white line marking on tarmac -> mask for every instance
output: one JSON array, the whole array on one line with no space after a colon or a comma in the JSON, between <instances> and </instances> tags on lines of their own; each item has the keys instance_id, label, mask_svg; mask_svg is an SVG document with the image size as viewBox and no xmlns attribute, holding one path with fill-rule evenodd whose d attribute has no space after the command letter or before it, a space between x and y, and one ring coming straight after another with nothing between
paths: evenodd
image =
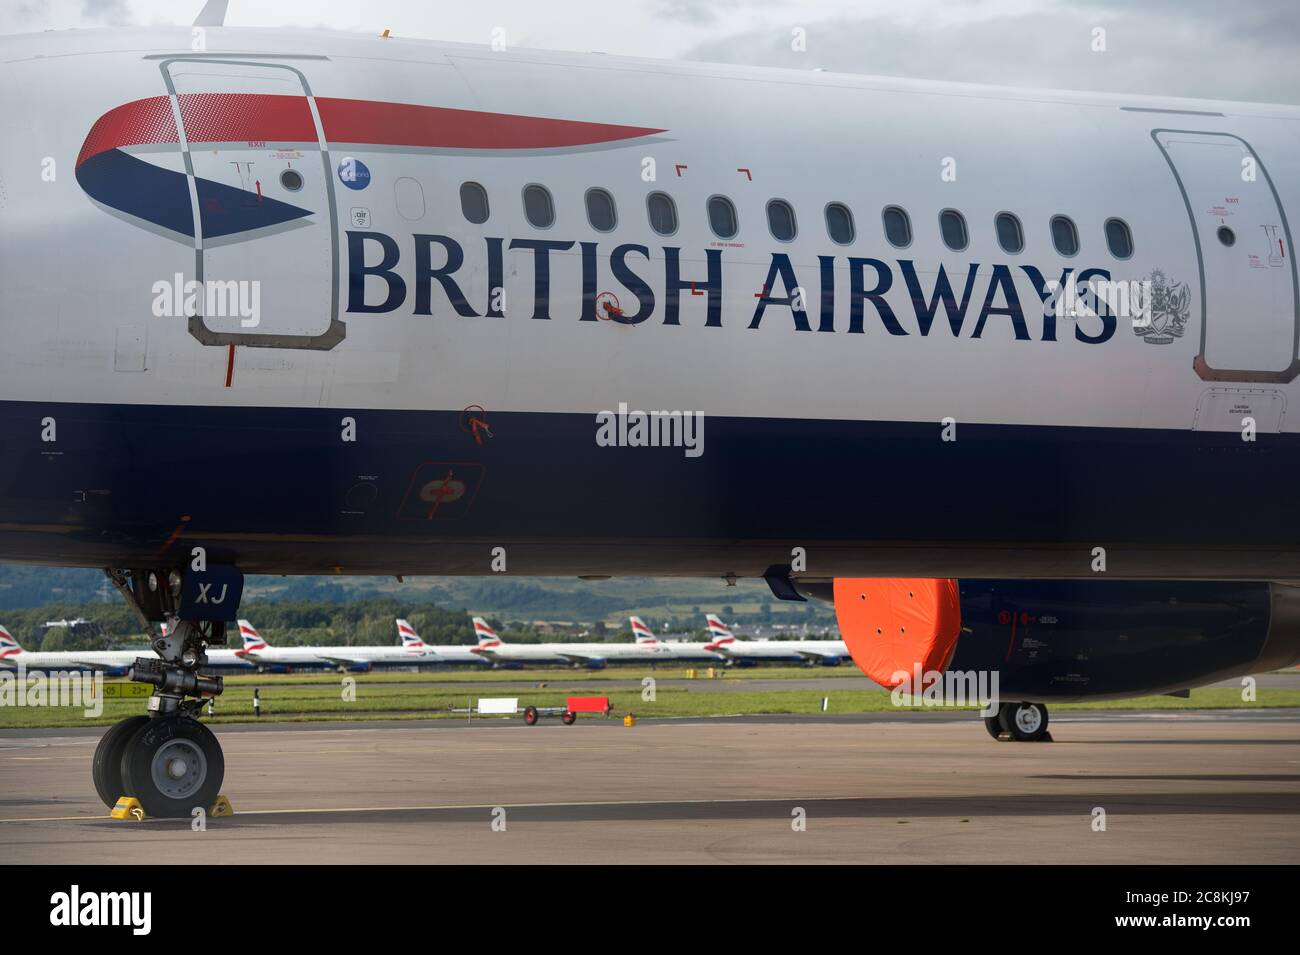
<instances>
[{"instance_id":1,"label":"white line marking on tarmac","mask_svg":"<svg viewBox=\"0 0 1300 955\"><path fill-rule=\"evenodd\" d=\"M236 811L235 817L301 814L319 815L351 813L424 812L466 810L481 810L489 812L501 804L508 809L555 809L632 806L649 807L671 805L695 805L744 803L789 802L793 805L809 797L738 797L732 798L566 802L483 804L457 804L416 806L300 808ZM34 817L0 819L0 823L23 823L110 820L110 815L96 816ZM861 794L840 796L816 796L816 801L862 799Z\"/></svg>"}]
</instances>

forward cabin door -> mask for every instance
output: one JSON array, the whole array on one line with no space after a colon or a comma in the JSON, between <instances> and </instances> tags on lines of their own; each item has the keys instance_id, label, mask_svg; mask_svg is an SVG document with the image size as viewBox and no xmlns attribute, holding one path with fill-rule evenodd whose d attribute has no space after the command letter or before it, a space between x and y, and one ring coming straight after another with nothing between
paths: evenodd
<instances>
[{"instance_id":1,"label":"forward cabin door","mask_svg":"<svg viewBox=\"0 0 1300 955\"><path fill-rule=\"evenodd\" d=\"M338 317L339 300L337 220L330 159L307 78L296 68L256 61L178 57L162 63L163 80L174 105L195 220L195 277L203 288L219 283L215 307L201 294L189 331L204 344L329 349L342 340L344 328ZM244 305L257 301L258 317L229 308L229 295L242 295Z\"/></svg>"},{"instance_id":2,"label":"forward cabin door","mask_svg":"<svg viewBox=\"0 0 1300 955\"><path fill-rule=\"evenodd\" d=\"M1300 296L1297 289L1297 272L1289 227L1277 193L1260 159L1246 141L1232 134L1156 129L1152 134L1168 162L1182 192L1200 258L1201 339L1195 368L1203 379L1215 381L1290 382L1300 373Z\"/></svg>"}]
</instances>

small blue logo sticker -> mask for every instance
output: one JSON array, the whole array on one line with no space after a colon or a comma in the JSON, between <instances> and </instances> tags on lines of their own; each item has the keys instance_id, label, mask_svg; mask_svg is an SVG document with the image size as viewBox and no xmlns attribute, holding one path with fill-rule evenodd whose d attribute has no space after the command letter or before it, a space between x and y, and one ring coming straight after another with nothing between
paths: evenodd
<instances>
[{"instance_id":1,"label":"small blue logo sticker","mask_svg":"<svg viewBox=\"0 0 1300 955\"><path fill-rule=\"evenodd\" d=\"M350 157L346 157L338 164L338 175L343 184L349 188L359 190L366 188L370 183L371 175L367 166L360 160Z\"/></svg>"}]
</instances>

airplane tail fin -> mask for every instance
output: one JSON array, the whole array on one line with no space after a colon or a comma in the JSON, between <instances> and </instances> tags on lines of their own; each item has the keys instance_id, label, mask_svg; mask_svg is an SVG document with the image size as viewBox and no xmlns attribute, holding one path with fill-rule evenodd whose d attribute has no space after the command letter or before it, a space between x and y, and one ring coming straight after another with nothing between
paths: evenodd
<instances>
[{"instance_id":1,"label":"airplane tail fin","mask_svg":"<svg viewBox=\"0 0 1300 955\"><path fill-rule=\"evenodd\" d=\"M267 644L248 620L240 618L238 625L243 644L242 649L246 651L253 651L267 649Z\"/></svg>"},{"instance_id":2,"label":"airplane tail fin","mask_svg":"<svg viewBox=\"0 0 1300 955\"><path fill-rule=\"evenodd\" d=\"M407 649L420 649L425 647L425 644L411 624L407 620L401 619L397 619L396 624L399 636L403 647Z\"/></svg>"},{"instance_id":3,"label":"airplane tail fin","mask_svg":"<svg viewBox=\"0 0 1300 955\"><path fill-rule=\"evenodd\" d=\"M492 645L498 644L501 642L499 637L483 618L479 617L473 617L473 623L477 640L479 646Z\"/></svg>"},{"instance_id":4,"label":"airplane tail fin","mask_svg":"<svg viewBox=\"0 0 1300 955\"><path fill-rule=\"evenodd\" d=\"M735 641L734 634L721 620L716 614L708 613L706 617L712 644L717 645L728 644Z\"/></svg>"},{"instance_id":5,"label":"airplane tail fin","mask_svg":"<svg viewBox=\"0 0 1300 955\"><path fill-rule=\"evenodd\" d=\"M654 633L645 623L642 619L637 616L631 616L630 619L633 636L636 643L644 645L653 645L659 643Z\"/></svg>"},{"instance_id":6,"label":"airplane tail fin","mask_svg":"<svg viewBox=\"0 0 1300 955\"><path fill-rule=\"evenodd\" d=\"M17 656L23 652L22 648L15 638L2 626L0 626L0 658L5 658Z\"/></svg>"}]
</instances>

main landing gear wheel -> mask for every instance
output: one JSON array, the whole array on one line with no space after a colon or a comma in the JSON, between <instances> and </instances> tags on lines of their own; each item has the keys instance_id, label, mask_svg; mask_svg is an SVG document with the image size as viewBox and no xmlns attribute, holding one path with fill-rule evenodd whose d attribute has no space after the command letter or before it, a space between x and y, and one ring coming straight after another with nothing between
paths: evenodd
<instances>
[{"instance_id":1,"label":"main landing gear wheel","mask_svg":"<svg viewBox=\"0 0 1300 955\"><path fill-rule=\"evenodd\" d=\"M1001 705L998 718L1002 728L1016 741L1039 741L1050 738L1047 731L1048 725L1048 713L1046 705L1035 703L1009 703Z\"/></svg>"},{"instance_id":2,"label":"main landing gear wheel","mask_svg":"<svg viewBox=\"0 0 1300 955\"><path fill-rule=\"evenodd\" d=\"M188 817L195 806L207 811L218 795L224 778L224 757L217 739L206 726L187 716L148 718L126 745L121 764L121 772L126 794L135 797L148 817Z\"/></svg>"},{"instance_id":3,"label":"main landing gear wheel","mask_svg":"<svg viewBox=\"0 0 1300 955\"><path fill-rule=\"evenodd\" d=\"M1002 728L999 715L995 715L988 717L983 717L982 721L989 735L996 740L1000 740L1003 731Z\"/></svg>"},{"instance_id":4,"label":"main landing gear wheel","mask_svg":"<svg viewBox=\"0 0 1300 955\"><path fill-rule=\"evenodd\" d=\"M122 720L110 727L100 740L92 760L92 778L97 794L107 807L112 808L120 797L126 794L121 768L123 755L129 741L150 718L142 714Z\"/></svg>"}]
</instances>

